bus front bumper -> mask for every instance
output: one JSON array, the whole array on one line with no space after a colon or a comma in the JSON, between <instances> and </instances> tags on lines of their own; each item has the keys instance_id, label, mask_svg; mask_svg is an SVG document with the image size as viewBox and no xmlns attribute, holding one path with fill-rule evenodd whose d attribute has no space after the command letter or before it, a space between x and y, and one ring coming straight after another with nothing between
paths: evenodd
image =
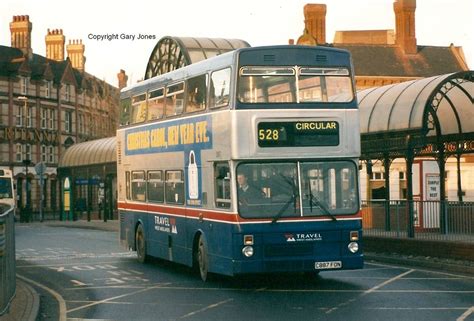
<instances>
[{"instance_id":1,"label":"bus front bumper","mask_svg":"<svg viewBox=\"0 0 474 321\"><path fill-rule=\"evenodd\" d=\"M362 269L364 265L363 255L339 258L326 258L322 261L321 258L316 259L297 259L287 260L283 259L261 260L235 260L233 263L233 270L234 274L249 274L283 272L313 272L324 271L347 270ZM332 261L332 264L325 264L329 266L339 266L337 267L321 268L322 263L327 263Z\"/></svg>"}]
</instances>

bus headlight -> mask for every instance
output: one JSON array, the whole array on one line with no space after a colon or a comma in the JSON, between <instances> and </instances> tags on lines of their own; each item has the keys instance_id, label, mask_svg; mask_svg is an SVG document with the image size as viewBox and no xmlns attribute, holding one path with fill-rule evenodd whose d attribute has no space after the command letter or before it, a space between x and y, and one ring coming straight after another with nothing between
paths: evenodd
<instances>
[{"instance_id":1,"label":"bus headlight","mask_svg":"<svg viewBox=\"0 0 474 321\"><path fill-rule=\"evenodd\" d=\"M348 244L348 248L350 252L355 253L358 251L359 247L358 243L356 242L352 242Z\"/></svg>"},{"instance_id":2,"label":"bus headlight","mask_svg":"<svg viewBox=\"0 0 474 321\"><path fill-rule=\"evenodd\" d=\"M249 257L253 256L254 252L254 250L252 246L245 246L242 250L242 252L245 257Z\"/></svg>"}]
</instances>

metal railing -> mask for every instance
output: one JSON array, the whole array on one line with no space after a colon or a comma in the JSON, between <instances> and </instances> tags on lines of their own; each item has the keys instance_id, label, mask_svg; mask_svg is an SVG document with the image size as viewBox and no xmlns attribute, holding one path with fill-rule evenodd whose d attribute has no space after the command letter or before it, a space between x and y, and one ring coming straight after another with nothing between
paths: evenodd
<instances>
[{"instance_id":1,"label":"metal railing","mask_svg":"<svg viewBox=\"0 0 474 321\"><path fill-rule=\"evenodd\" d=\"M362 210L364 235L370 236L391 237L397 238L412 237L419 239L459 241L468 242L474 242L474 202L427 201L385 200L371 200L362 202ZM413 222L410 222L410 205L412 210Z\"/></svg>"},{"instance_id":2,"label":"metal railing","mask_svg":"<svg viewBox=\"0 0 474 321\"><path fill-rule=\"evenodd\" d=\"M4 314L8 311L9 305L15 294L16 290L16 276L15 253L14 208L9 205L0 203L0 316Z\"/></svg>"}]
</instances>

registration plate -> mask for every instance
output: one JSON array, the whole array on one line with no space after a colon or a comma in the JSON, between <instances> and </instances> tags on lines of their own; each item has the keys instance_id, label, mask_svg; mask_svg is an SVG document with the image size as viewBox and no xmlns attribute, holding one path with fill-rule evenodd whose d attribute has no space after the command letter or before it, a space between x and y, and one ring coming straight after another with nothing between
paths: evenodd
<instances>
[{"instance_id":1,"label":"registration plate","mask_svg":"<svg viewBox=\"0 0 474 321\"><path fill-rule=\"evenodd\" d=\"M315 269L319 269L317 270L324 269L335 269L342 268L342 262L340 261L329 261L325 262L315 262Z\"/></svg>"}]
</instances>

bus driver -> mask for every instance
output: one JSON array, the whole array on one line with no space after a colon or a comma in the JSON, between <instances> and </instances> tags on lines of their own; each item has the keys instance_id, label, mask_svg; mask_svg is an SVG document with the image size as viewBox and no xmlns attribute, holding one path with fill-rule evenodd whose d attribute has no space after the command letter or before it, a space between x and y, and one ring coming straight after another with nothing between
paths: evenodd
<instances>
[{"instance_id":1,"label":"bus driver","mask_svg":"<svg viewBox=\"0 0 474 321\"><path fill-rule=\"evenodd\" d=\"M248 179L246 175L240 172L237 176L237 181L239 186L238 191L238 195L239 205L242 212L248 211L249 206L255 205L259 205L259 200L262 200L264 196L263 192L257 188L248 184Z\"/></svg>"}]
</instances>

